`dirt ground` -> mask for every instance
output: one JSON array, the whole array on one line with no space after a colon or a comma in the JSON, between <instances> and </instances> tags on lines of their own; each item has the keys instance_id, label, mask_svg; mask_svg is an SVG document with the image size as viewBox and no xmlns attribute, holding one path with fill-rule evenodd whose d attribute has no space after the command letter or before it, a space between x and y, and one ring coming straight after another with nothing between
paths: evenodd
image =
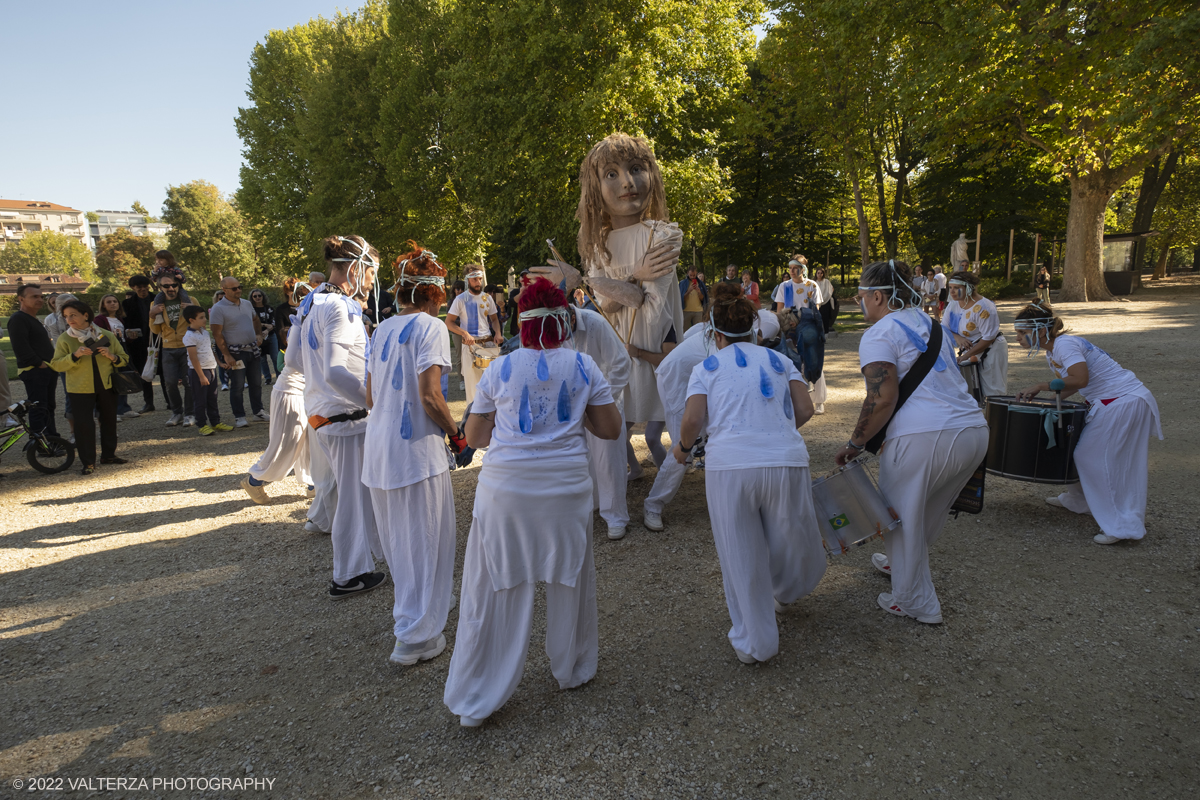
<instances>
[{"instance_id":1,"label":"dirt ground","mask_svg":"<svg viewBox=\"0 0 1200 800\"><path fill-rule=\"evenodd\" d=\"M192 429L166 428L162 411L119 425L126 466L44 478L13 452L4 457L0 487L0 796L373 798L428 797L841 797L1186 798L1200 794L1198 672L1200 560L1197 325L1200 281L1181 277L1140 292L1129 301L1060 308L1070 325L1137 373L1159 400L1166 442L1151 442L1148 535L1143 541L1108 547L1093 545L1094 521L1044 504L1049 487L988 477L985 513L951 520L930 558L946 621L938 627L889 616L875 605L888 580L870 567L871 546L832 559L821 586L780 620L781 653L768 664L743 666L725 640L729 623L704 500L704 472L689 475L659 534L640 527L641 506L655 472L642 446L648 476L630 484L631 531L624 541L595 540L600 618L598 677L580 689L561 693L549 672L539 619L524 679L511 701L479 729L463 730L441 701L458 614L451 612L445 655L409 669L391 665L390 590L332 604L325 593L331 565L329 537L302 531L306 500L292 479L269 487L273 505L255 506L237 484L266 441L266 424L202 439ZM855 354L860 334L842 334L828 342L829 411L803 428L816 476L832 468L832 455L852 430L863 391ZM454 472L460 569L478 469ZM1026 360L1012 343L1010 388L1046 378L1044 359ZM252 788L186 783L188 778L271 781ZM155 779L186 779L167 790L153 788ZM1008 331L1018 303L1000 307Z\"/></svg>"}]
</instances>

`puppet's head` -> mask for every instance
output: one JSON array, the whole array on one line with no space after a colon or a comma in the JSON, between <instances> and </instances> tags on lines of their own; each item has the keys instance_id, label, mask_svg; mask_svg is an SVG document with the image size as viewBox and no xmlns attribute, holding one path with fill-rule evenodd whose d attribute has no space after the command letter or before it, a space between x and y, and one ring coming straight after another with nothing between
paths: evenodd
<instances>
[{"instance_id":1,"label":"puppet's head","mask_svg":"<svg viewBox=\"0 0 1200 800\"><path fill-rule=\"evenodd\" d=\"M611 209L605 200L602 188L603 177L607 168L637 161L649 176L647 191L636 199L641 205L636 210L642 220L669 221L662 174L650 145L642 138L615 132L598 143L589 152L580 166L581 194L576 216L580 224L578 247L581 258L586 262L600 254L605 260L611 257L606 245L608 231L612 230Z\"/></svg>"}]
</instances>

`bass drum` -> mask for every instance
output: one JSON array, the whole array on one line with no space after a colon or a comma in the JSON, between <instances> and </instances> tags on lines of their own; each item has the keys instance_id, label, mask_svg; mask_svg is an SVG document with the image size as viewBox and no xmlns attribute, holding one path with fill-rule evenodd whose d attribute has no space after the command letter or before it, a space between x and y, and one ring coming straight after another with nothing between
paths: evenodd
<instances>
[{"instance_id":1,"label":"bass drum","mask_svg":"<svg viewBox=\"0 0 1200 800\"><path fill-rule=\"evenodd\" d=\"M987 472L998 476L1036 483L1059 484L1076 483L1080 480L1072 457L1084 428L1087 405L1063 400L1060 417L1054 400L1037 398L1019 402L1012 396L994 396L986 398L986 417L990 432L987 459Z\"/></svg>"}]
</instances>

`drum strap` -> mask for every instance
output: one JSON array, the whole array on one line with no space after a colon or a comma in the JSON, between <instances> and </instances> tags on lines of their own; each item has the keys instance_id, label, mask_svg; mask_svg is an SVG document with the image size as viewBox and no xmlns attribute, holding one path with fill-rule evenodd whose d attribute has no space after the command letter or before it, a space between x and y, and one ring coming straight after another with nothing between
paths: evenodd
<instances>
[{"instance_id":1,"label":"drum strap","mask_svg":"<svg viewBox=\"0 0 1200 800\"><path fill-rule=\"evenodd\" d=\"M941 325L932 324L929 339L925 350L918 358L909 371L900 382L897 401L891 419L865 444L865 449L877 455L884 441L891 420L924 379L934 365L940 353L943 338Z\"/></svg>"}]
</instances>

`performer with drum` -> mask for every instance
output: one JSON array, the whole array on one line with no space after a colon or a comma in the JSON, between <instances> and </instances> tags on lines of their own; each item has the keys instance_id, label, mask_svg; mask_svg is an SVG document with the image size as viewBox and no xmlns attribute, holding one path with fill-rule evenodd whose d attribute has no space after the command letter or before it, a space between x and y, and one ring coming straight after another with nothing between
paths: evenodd
<instances>
[{"instance_id":1,"label":"performer with drum","mask_svg":"<svg viewBox=\"0 0 1200 800\"><path fill-rule=\"evenodd\" d=\"M1093 537L1095 543L1109 546L1123 540L1137 540L1144 537L1148 482L1148 445L1151 433L1163 440L1159 411L1155 398L1133 372L1120 366L1109 354L1082 337L1064 334L1064 322L1053 313L1049 303L1040 301L1019 311L1015 325L1019 344L1032 353L1044 348L1047 362L1055 377L1065 382L1061 394L1080 393L1089 404L1087 421L1073 455L1080 480L1060 495L1046 499L1048 504L1093 516L1103 532ZM1017 400L1030 399L1051 388L1047 381L1020 390Z\"/></svg>"},{"instance_id":2,"label":"performer with drum","mask_svg":"<svg viewBox=\"0 0 1200 800\"><path fill-rule=\"evenodd\" d=\"M952 504L987 453L988 431L983 413L968 393L962 375L953 367L955 356L949 337L943 336L938 356L904 403L898 404L901 383L926 351L933 331L933 322L918 306L920 300L911 287L909 266L899 261L875 262L864 269L857 296L865 318L872 326L863 334L859 348L861 370L866 380L866 397L854 432L835 458L840 466L861 453L876 434L886 429L886 439L880 452L879 484L881 491L899 515L902 524L884 535L886 554L874 554L872 561L876 568L892 577L892 592L878 595L879 606L893 615L915 617L919 622L935 624L942 622L941 608L930 574L928 549L939 537Z\"/></svg>"},{"instance_id":3,"label":"performer with drum","mask_svg":"<svg viewBox=\"0 0 1200 800\"><path fill-rule=\"evenodd\" d=\"M952 333L961 363L968 363L972 357L978 356L981 397L1007 395L1008 349L1007 342L1000 331L999 316L995 303L977 293L979 278L973 271L963 270L952 274L947 282L951 300L943 316L943 325Z\"/></svg>"},{"instance_id":4,"label":"performer with drum","mask_svg":"<svg viewBox=\"0 0 1200 800\"><path fill-rule=\"evenodd\" d=\"M799 322L789 337L795 345L803 364L804 378L808 384L816 414L823 414L827 392L823 369L825 334L819 307L820 289L817 284L807 278L807 258L798 253L788 261L790 280L780 283L774 291L773 298L776 311L793 311Z\"/></svg>"},{"instance_id":5,"label":"performer with drum","mask_svg":"<svg viewBox=\"0 0 1200 800\"><path fill-rule=\"evenodd\" d=\"M446 271L432 253L409 241L410 250L396 259L395 301L402 311L385 319L374 334L367 375L367 432L362 481L370 490L371 502L383 552L392 574L395 598L393 610L395 645L389 661L406 666L438 656L447 645L443 632L452 601L452 583L456 545L455 511L445 437L449 437L451 451L460 453L467 443L440 390L443 377L451 368L449 337L446 325L436 316L443 302Z\"/></svg>"},{"instance_id":6,"label":"performer with drum","mask_svg":"<svg viewBox=\"0 0 1200 800\"><path fill-rule=\"evenodd\" d=\"M466 547L458 628L443 701L467 728L479 725L511 697L523 674L533 618L535 583L546 583L546 649L554 676L563 690L581 685L595 676L598 652L598 624L592 542L592 483L588 469L585 429L603 440L618 440L622 435L621 416L603 374L589 355L561 346L570 337L570 320L565 293L541 277L518 297L522 347L497 360L482 376L465 430L471 447L488 448L478 478L472 522Z\"/></svg>"},{"instance_id":7,"label":"performer with drum","mask_svg":"<svg viewBox=\"0 0 1200 800\"><path fill-rule=\"evenodd\" d=\"M679 437L672 451L678 465L685 462L707 416L706 494L732 627L727 635L738 658L748 665L777 655L779 644L775 611L811 593L825 573L826 561L813 505L807 448L798 429L814 415L807 387L793 363L773 351L755 344L757 313L736 285L715 285L710 316L716 352L692 369Z\"/></svg>"},{"instance_id":8,"label":"performer with drum","mask_svg":"<svg viewBox=\"0 0 1200 800\"><path fill-rule=\"evenodd\" d=\"M291 334L292 348L300 347L303 358L305 412L331 467L338 493L331 526L334 569L328 592L331 600L340 600L375 589L385 580L385 573L374 571L374 556L382 556L369 491L361 482L367 418L365 383L367 340L362 314L378 265L378 252L360 236L333 236L324 241L324 253L331 277L303 301L298 326Z\"/></svg>"},{"instance_id":9,"label":"performer with drum","mask_svg":"<svg viewBox=\"0 0 1200 800\"><path fill-rule=\"evenodd\" d=\"M467 290L456 297L449 307L445 321L448 330L461 338L461 370L468 404L474 399L477 384L484 370L474 365L471 349L477 342L483 343L491 340L498 346L504 343L496 305L492 297L483 291L486 277L482 265L468 264L467 269Z\"/></svg>"}]
</instances>

